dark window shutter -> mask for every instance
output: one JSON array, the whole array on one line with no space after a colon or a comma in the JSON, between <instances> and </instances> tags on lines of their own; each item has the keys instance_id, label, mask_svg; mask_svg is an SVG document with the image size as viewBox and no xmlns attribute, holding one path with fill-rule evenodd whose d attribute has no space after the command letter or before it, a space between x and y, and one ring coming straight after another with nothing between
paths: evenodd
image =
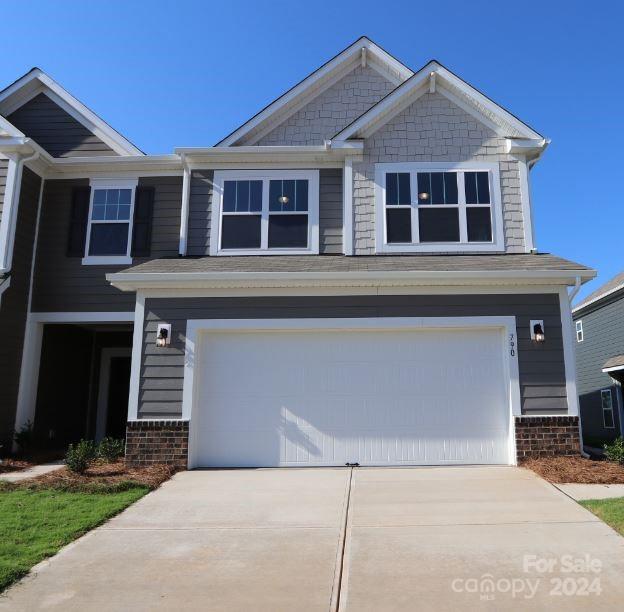
<instances>
[{"instance_id":1,"label":"dark window shutter","mask_svg":"<svg viewBox=\"0 0 624 612\"><path fill-rule=\"evenodd\" d=\"M67 256L72 257L83 257L85 253L86 234L87 230L90 199L90 187L78 187L73 189L72 198L72 204L69 231L67 251Z\"/></svg>"},{"instance_id":2,"label":"dark window shutter","mask_svg":"<svg viewBox=\"0 0 624 612\"><path fill-rule=\"evenodd\" d=\"M136 187L134 210L133 230L131 256L135 257L146 257L150 255L154 199L155 191L153 187Z\"/></svg>"}]
</instances>

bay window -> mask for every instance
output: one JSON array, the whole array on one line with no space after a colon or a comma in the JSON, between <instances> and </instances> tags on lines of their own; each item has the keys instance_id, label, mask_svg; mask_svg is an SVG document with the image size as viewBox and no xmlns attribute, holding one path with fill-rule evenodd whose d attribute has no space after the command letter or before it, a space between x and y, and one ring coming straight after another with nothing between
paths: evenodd
<instances>
[{"instance_id":1,"label":"bay window","mask_svg":"<svg viewBox=\"0 0 624 612\"><path fill-rule=\"evenodd\" d=\"M211 226L211 238L210 251L212 255L261 254L274 254L282 252L291 254L318 253L318 171L285 170L281 171L217 171L214 176L213 219Z\"/></svg>"},{"instance_id":2,"label":"bay window","mask_svg":"<svg viewBox=\"0 0 624 612\"><path fill-rule=\"evenodd\" d=\"M500 208L498 168L496 164L471 163L422 163L376 164L377 250L382 252L447 251L504 251L502 231L502 212Z\"/></svg>"}]
</instances>

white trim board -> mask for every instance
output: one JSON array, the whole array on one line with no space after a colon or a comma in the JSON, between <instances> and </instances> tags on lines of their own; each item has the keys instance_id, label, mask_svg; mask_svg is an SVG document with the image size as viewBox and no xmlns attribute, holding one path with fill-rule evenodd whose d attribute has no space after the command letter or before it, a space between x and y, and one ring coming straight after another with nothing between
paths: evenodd
<instances>
[{"instance_id":1,"label":"white trim board","mask_svg":"<svg viewBox=\"0 0 624 612\"><path fill-rule=\"evenodd\" d=\"M33 420L35 413L40 361L43 333L43 328L46 323L99 323L134 322L135 312L39 312L37 313L29 313L26 323L21 365L15 424L16 431L28 422Z\"/></svg>"},{"instance_id":2,"label":"white trim board","mask_svg":"<svg viewBox=\"0 0 624 612\"><path fill-rule=\"evenodd\" d=\"M274 319L200 319L187 321L186 335L182 414L181 419L190 421L189 442L189 469L195 466L196 433L193 424L196 413L197 386L199 377L195 375L195 369L201 365L196 349L202 333L221 333L229 331L239 331L270 330L278 332L292 330L306 331L323 330L356 331L360 330L373 331L396 330L441 329L456 328L460 329L497 328L503 331L501 348L504 358L505 376L509 382L508 387L510 427L509 438L509 451L510 463L515 464L516 460L513 426L514 416L521 416L521 401L519 379L516 322L514 316L484 316L482 317L402 317Z\"/></svg>"},{"instance_id":3,"label":"white trim board","mask_svg":"<svg viewBox=\"0 0 624 612\"><path fill-rule=\"evenodd\" d=\"M566 385L566 392L568 409L567 416L579 416L579 408L576 378L576 367L575 352L576 336L570 306L568 294L565 288L559 289L559 295L561 322L563 345L565 371Z\"/></svg>"}]
</instances>

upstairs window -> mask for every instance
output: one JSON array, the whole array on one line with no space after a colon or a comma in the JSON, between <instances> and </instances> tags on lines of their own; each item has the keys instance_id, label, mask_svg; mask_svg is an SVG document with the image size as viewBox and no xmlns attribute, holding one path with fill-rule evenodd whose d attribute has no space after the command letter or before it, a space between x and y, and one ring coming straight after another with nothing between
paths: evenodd
<instances>
[{"instance_id":1,"label":"upstairs window","mask_svg":"<svg viewBox=\"0 0 624 612\"><path fill-rule=\"evenodd\" d=\"M576 337L577 343L583 342L584 338L584 336L582 320L580 320L575 322Z\"/></svg>"},{"instance_id":2,"label":"upstairs window","mask_svg":"<svg viewBox=\"0 0 624 612\"><path fill-rule=\"evenodd\" d=\"M133 221L135 190L138 181L121 181L113 183L94 180L91 184L91 197L87 230L85 256L82 263L109 264L125 264L131 262L131 236Z\"/></svg>"},{"instance_id":3,"label":"upstairs window","mask_svg":"<svg viewBox=\"0 0 624 612\"><path fill-rule=\"evenodd\" d=\"M262 254L287 253L291 254L318 253L318 171L224 171L215 173L214 181L215 193L213 210L216 222L211 225L211 255Z\"/></svg>"},{"instance_id":4,"label":"upstairs window","mask_svg":"<svg viewBox=\"0 0 624 612\"><path fill-rule=\"evenodd\" d=\"M498 204L499 183L497 166L490 164L404 164L378 164L376 171L377 197L377 231L378 251L385 252L436 251L482 251L504 250L502 231L502 213Z\"/></svg>"}]
</instances>

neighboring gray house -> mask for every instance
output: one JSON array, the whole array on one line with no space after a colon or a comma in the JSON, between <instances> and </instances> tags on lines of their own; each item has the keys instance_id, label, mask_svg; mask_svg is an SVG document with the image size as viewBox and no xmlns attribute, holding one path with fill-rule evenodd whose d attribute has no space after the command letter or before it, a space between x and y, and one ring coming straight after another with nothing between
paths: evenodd
<instances>
[{"instance_id":1,"label":"neighboring gray house","mask_svg":"<svg viewBox=\"0 0 624 612\"><path fill-rule=\"evenodd\" d=\"M600 445L624 434L624 406L622 394L622 383L624 379L624 272L617 275L581 301L572 311L575 324L578 386L582 431L585 444Z\"/></svg>"},{"instance_id":2,"label":"neighboring gray house","mask_svg":"<svg viewBox=\"0 0 624 612\"><path fill-rule=\"evenodd\" d=\"M510 464L527 455L576 453L579 449L574 343L568 291L596 275L585 266L536 251L528 175L549 142L544 137L434 60L415 72L366 38L360 38L211 148L177 148L172 155L145 155L39 69L34 69L0 93L0 173L6 174L0 231L0 438L6 442L29 421L39 443L59 447L79 438L127 434L127 458L134 463L165 461L184 466L420 465L481 463Z\"/></svg>"}]
</instances>

